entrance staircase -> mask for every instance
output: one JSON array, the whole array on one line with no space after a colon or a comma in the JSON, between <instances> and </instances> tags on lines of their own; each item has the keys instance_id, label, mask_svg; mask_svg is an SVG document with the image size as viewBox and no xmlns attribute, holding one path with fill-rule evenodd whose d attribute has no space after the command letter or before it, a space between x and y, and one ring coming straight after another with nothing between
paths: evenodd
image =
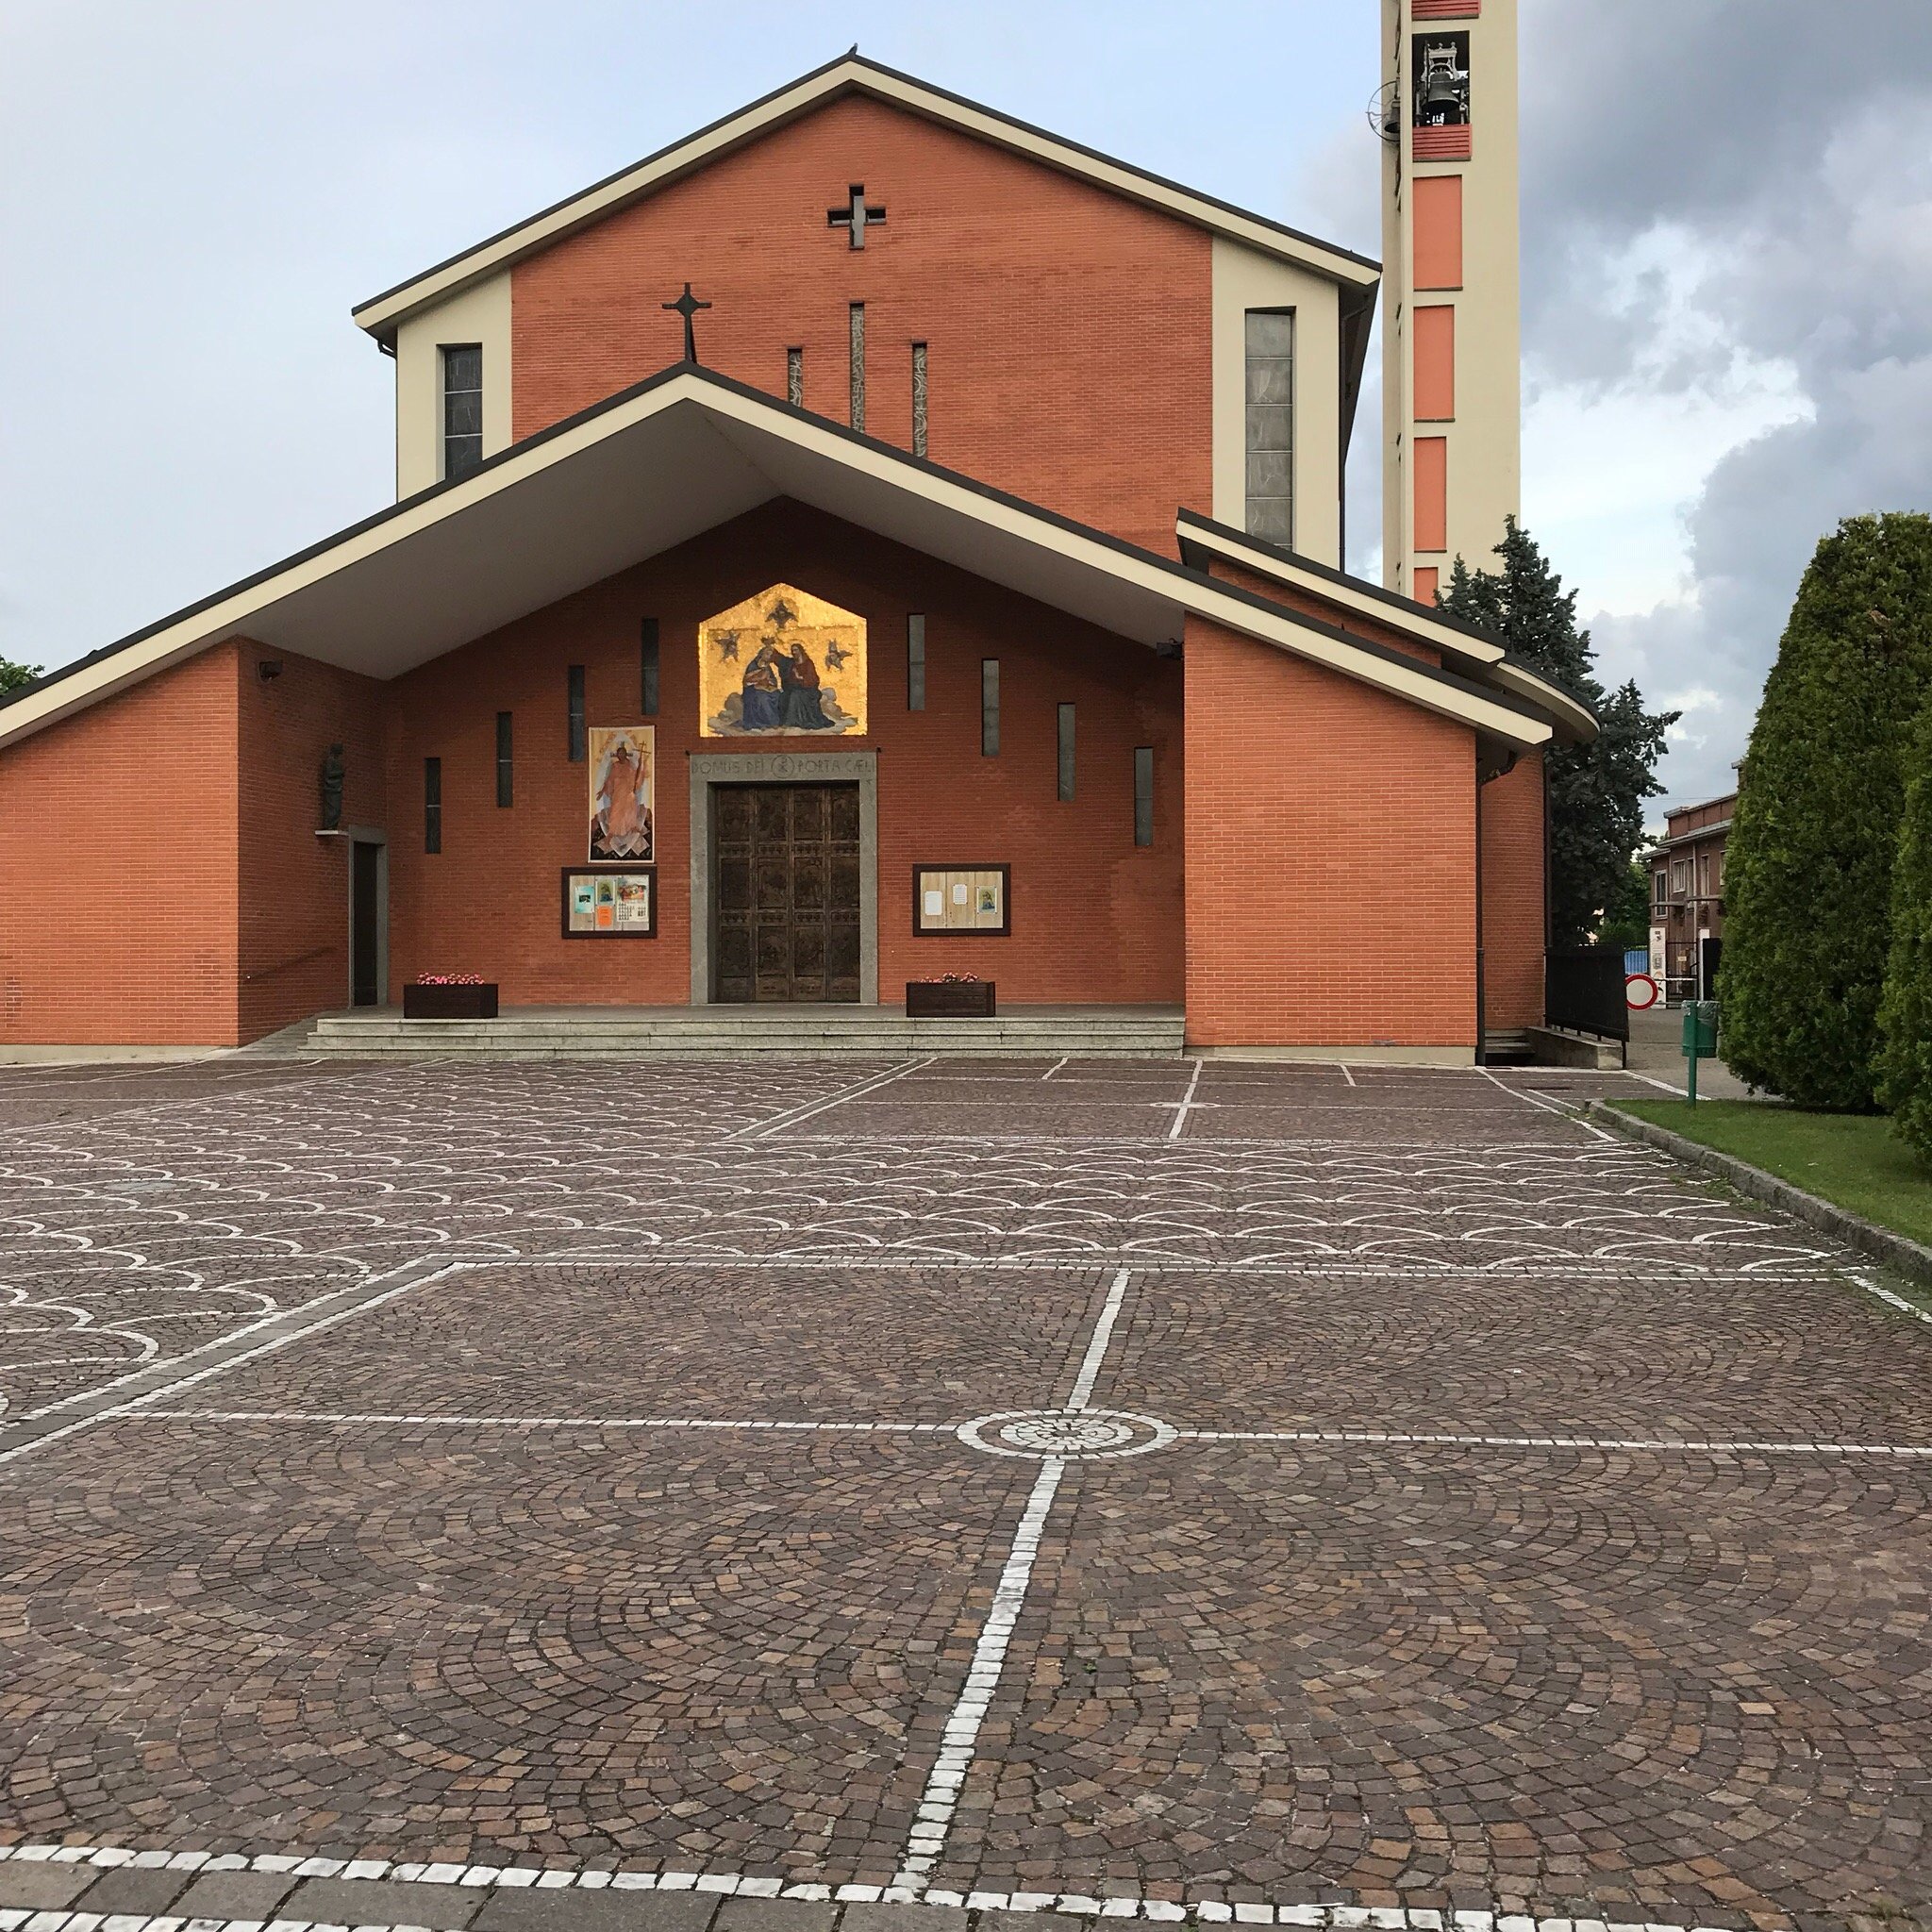
<instances>
[{"instance_id":1,"label":"entrance staircase","mask_svg":"<svg viewBox=\"0 0 1932 1932\"><path fill-rule=\"evenodd\" d=\"M320 1016L307 1033L279 1036L277 1052L298 1056L362 1058L430 1056L553 1058L745 1056L901 1058L926 1055L987 1057L1173 1058L1184 1050L1184 1020L1179 1007L1019 1006L991 1019L908 1019L901 1008L846 1006L715 1006L695 1008L528 1008L506 1010L496 1021L405 1021L398 1008L366 1008Z\"/></svg>"}]
</instances>

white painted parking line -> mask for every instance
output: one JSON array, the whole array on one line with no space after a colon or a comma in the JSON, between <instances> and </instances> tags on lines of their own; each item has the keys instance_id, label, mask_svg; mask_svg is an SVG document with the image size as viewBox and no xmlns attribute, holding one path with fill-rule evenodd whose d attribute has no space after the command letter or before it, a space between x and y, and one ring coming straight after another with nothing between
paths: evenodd
<instances>
[{"instance_id":1,"label":"white painted parking line","mask_svg":"<svg viewBox=\"0 0 1932 1932\"><path fill-rule=\"evenodd\" d=\"M291 1409L141 1409L116 1420L236 1424L258 1423L328 1425L380 1425L606 1430L731 1431L873 1434L913 1433L951 1434L956 1424L880 1421L800 1421L655 1417L474 1415L431 1412L316 1411Z\"/></svg>"},{"instance_id":2,"label":"white painted parking line","mask_svg":"<svg viewBox=\"0 0 1932 1932\"><path fill-rule=\"evenodd\" d=\"M466 1263L447 1260L428 1274L421 1273L426 1258L419 1257L361 1285L359 1297L315 1318L295 1320L281 1332L247 1350L224 1356L220 1359L126 1402L92 1412L58 1429L41 1433L0 1451L1 1465L107 1422L125 1418L168 1396L323 1332L338 1324L461 1270ZM287 1310L276 1322L315 1314L313 1309Z\"/></svg>"},{"instance_id":3,"label":"white painted parking line","mask_svg":"<svg viewBox=\"0 0 1932 1932\"><path fill-rule=\"evenodd\" d=\"M1172 1141L1178 1141L1182 1138L1189 1112L1196 1104L1194 1096L1198 1089L1205 1062L1197 1058L1194 1062L1187 1090L1175 1111L1167 1138Z\"/></svg>"},{"instance_id":4,"label":"white painted parking line","mask_svg":"<svg viewBox=\"0 0 1932 1932\"><path fill-rule=\"evenodd\" d=\"M1900 1445L1786 1441L1736 1441L1667 1438L1624 1438L1579 1435L1522 1436L1431 1432L1311 1430L1178 1430L1175 1439L1186 1441L1321 1443L1377 1446L1431 1446L1677 1453L1724 1455L1756 1454L1827 1457L1932 1457L1932 1445Z\"/></svg>"},{"instance_id":5,"label":"white painted parking line","mask_svg":"<svg viewBox=\"0 0 1932 1932\"><path fill-rule=\"evenodd\" d=\"M1027 1500L972 1657L964 1686L948 1717L941 1743L903 1853L894 1885L903 1888L921 1888L941 1856L1027 1591L1047 1516L1067 1466L1061 1457L1044 1459Z\"/></svg>"},{"instance_id":6,"label":"white painted parking line","mask_svg":"<svg viewBox=\"0 0 1932 1932\"><path fill-rule=\"evenodd\" d=\"M1546 1098L1525 1091L1508 1086L1486 1067L1480 1067L1475 1070L1501 1091L1541 1110L1557 1116L1598 1139L1607 1141L1616 1138L1608 1132L1582 1120L1569 1109Z\"/></svg>"},{"instance_id":7,"label":"white painted parking line","mask_svg":"<svg viewBox=\"0 0 1932 1932\"><path fill-rule=\"evenodd\" d=\"M552 1890L565 1889L712 1893L724 1896L773 1897L827 1903L917 1903L958 1908L967 1906L969 1895L915 1883L887 1887L840 1882L829 1875L787 1881L716 1871L559 1863L504 1865L399 1861L384 1857L339 1858L206 1852L137 1852L125 1847L20 1843L0 1845L0 1861L84 1865L103 1870L133 1865L188 1873L250 1872L424 1885ZM1512 1911L1500 1899L1456 1910L1229 1900L1205 1889L1181 1899L1160 1899L1131 1891L1082 1894L1032 1891L975 1891L969 1896L974 1909L1092 1917L1136 1917L1158 1923L1255 1924L1307 1928L1309 1932L1708 1932L1708 1928L1674 1922L1589 1921ZM167 1918L145 1921L135 1915L125 1932L180 1932L187 1925L258 1930L262 1922ZM0 1932L31 1924L34 1912L0 1912ZM59 1932L85 1932L55 1910L42 1921ZM275 1932L310 1932L303 1922L277 1919Z\"/></svg>"},{"instance_id":8,"label":"white painted parking line","mask_svg":"<svg viewBox=\"0 0 1932 1932\"><path fill-rule=\"evenodd\" d=\"M1087 1407L1123 1304L1130 1274L1129 1269L1122 1268L1115 1276L1091 1336L1074 1388L1066 1405L1068 1410L1078 1411Z\"/></svg>"},{"instance_id":9,"label":"white painted parking line","mask_svg":"<svg viewBox=\"0 0 1932 1932\"><path fill-rule=\"evenodd\" d=\"M865 1095L933 1064L938 1056L929 1055L866 1077L831 1095L796 1108L727 1136L730 1141L758 1140L827 1111L846 1102Z\"/></svg>"},{"instance_id":10,"label":"white painted parking line","mask_svg":"<svg viewBox=\"0 0 1932 1932\"><path fill-rule=\"evenodd\" d=\"M1890 1290L1861 1274L1847 1271L1846 1278L1854 1282L1866 1292L1895 1309L1922 1323L1932 1324L1932 1312L1915 1305Z\"/></svg>"}]
</instances>

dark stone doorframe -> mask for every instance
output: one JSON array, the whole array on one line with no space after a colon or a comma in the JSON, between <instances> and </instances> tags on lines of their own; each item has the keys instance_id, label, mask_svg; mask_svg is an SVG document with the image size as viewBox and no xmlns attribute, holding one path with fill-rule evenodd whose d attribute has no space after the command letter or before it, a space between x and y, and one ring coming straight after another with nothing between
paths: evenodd
<instances>
[{"instance_id":1,"label":"dark stone doorframe","mask_svg":"<svg viewBox=\"0 0 1932 1932\"><path fill-rule=\"evenodd\" d=\"M712 946L713 788L720 784L858 782L859 801L859 1006L878 1005L876 754L873 752L804 752L763 754L695 754L690 757L690 810L691 1005L712 1005Z\"/></svg>"}]
</instances>

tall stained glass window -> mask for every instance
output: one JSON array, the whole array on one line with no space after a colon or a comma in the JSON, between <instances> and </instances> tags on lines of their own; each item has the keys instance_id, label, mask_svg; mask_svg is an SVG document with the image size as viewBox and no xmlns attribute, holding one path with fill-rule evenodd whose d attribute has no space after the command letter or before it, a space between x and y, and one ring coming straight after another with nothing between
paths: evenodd
<instances>
[{"instance_id":1,"label":"tall stained glass window","mask_svg":"<svg viewBox=\"0 0 1932 1932\"><path fill-rule=\"evenodd\" d=\"M479 344L445 345L441 348L443 426L442 465L445 480L466 475L479 467L483 458L482 351Z\"/></svg>"},{"instance_id":2,"label":"tall stained glass window","mask_svg":"<svg viewBox=\"0 0 1932 1932\"><path fill-rule=\"evenodd\" d=\"M1249 310L1245 318L1245 468L1246 528L1249 533L1288 548L1292 542L1292 492L1293 313L1286 310Z\"/></svg>"}]
</instances>

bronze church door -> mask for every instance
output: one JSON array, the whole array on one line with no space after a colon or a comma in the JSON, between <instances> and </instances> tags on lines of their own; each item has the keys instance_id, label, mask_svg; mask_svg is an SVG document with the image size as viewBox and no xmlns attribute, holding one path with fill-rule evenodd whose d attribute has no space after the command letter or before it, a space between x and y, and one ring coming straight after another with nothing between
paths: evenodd
<instances>
[{"instance_id":1,"label":"bronze church door","mask_svg":"<svg viewBox=\"0 0 1932 1932\"><path fill-rule=\"evenodd\" d=\"M857 783L831 784L722 785L715 790L715 997L720 1003L856 1002L859 995L859 794Z\"/></svg>"}]
</instances>

